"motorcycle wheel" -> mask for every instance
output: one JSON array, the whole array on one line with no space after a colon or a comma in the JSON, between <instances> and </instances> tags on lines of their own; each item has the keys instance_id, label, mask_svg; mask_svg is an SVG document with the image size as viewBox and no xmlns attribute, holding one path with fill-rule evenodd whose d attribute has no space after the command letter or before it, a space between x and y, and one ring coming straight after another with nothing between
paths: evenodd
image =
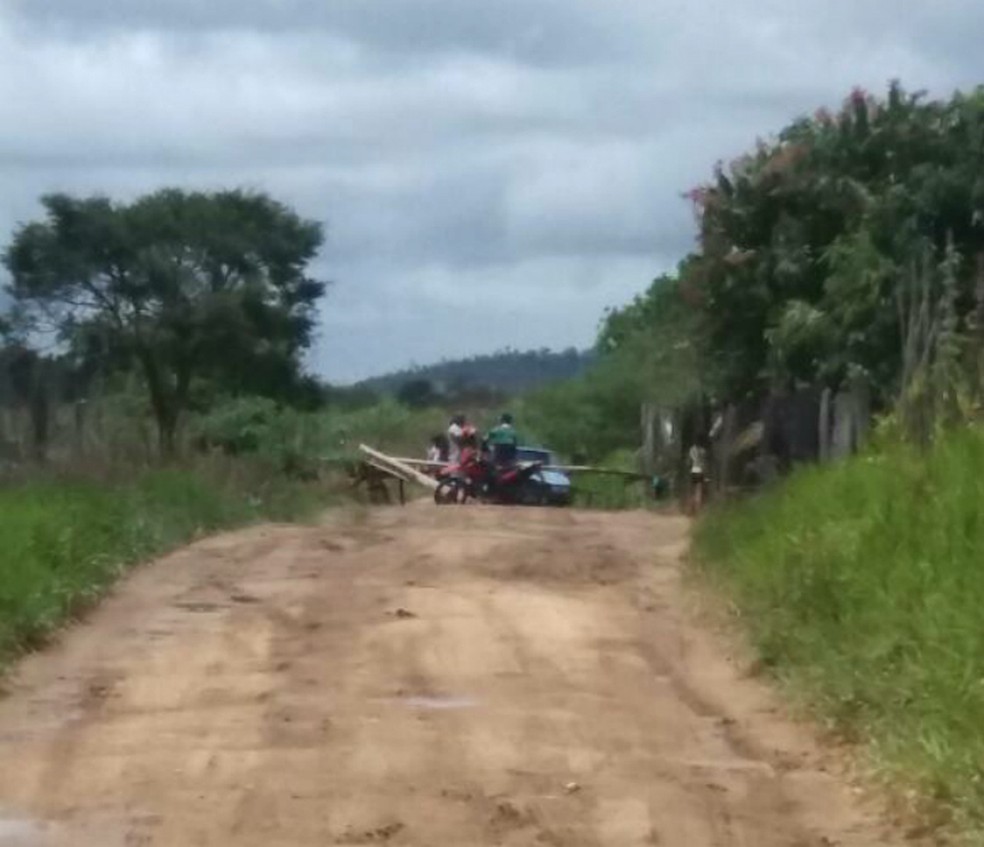
<instances>
[{"instance_id":1,"label":"motorcycle wheel","mask_svg":"<svg viewBox=\"0 0 984 847\"><path fill-rule=\"evenodd\" d=\"M437 505L452 505L464 503L467 498L467 491L466 487L462 481L456 478L452 478L441 481L434 493L434 500Z\"/></svg>"}]
</instances>

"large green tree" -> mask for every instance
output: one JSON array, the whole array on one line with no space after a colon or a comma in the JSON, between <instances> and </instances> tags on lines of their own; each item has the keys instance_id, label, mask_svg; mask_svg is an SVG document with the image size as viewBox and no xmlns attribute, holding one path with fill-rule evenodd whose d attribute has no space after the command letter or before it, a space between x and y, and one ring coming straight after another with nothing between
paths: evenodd
<instances>
[{"instance_id":1,"label":"large green tree","mask_svg":"<svg viewBox=\"0 0 984 847\"><path fill-rule=\"evenodd\" d=\"M883 98L854 90L836 112L823 110L798 120L729 165L717 167L711 179L690 193L698 218L698 245L673 274L662 276L630 304L606 314L598 339L599 364L579 381L538 395L528 404L539 428L560 443L595 443L607 449L635 443L638 402L654 401L677 406L701 394L732 401L801 382L837 387L852 378L867 378L877 399L887 404L911 391L915 362L930 362L934 379L960 355L972 361L978 351L979 384L984 386L984 122L984 88L935 101L892 84ZM946 347L943 357L931 352L930 336Z\"/></svg>"},{"instance_id":2,"label":"large green tree","mask_svg":"<svg viewBox=\"0 0 984 847\"><path fill-rule=\"evenodd\" d=\"M655 279L647 291L623 308L609 311L602 322L596 344L602 367L610 372L623 370L638 386L634 393L637 402L656 402L666 406L680 405L702 391L702 327L699 314L688 300L686 285L692 258L680 263L676 273L663 275Z\"/></svg>"},{"instance_id":3,"label":"large green tree","mask_svg":"<svg viewBox=\"0 0 984 847\"><path fill-rule=\"evenodd\" d=\"M325 291L325 283L312 278L307 270L323 242L323 228L264 195L234 191L201 194L166 189L124 205L100 197L80 199L58 194L43 198L44 219L20 227L3 258L12 278L9 290L20 318L33 327L56 327L67 344L86 356L99 355L104 362L137 367L144 378L164 455L174 451L176 431L197 383L221 391L244 391L273 395L300 380L300 356L312 341L317 303Z\"/></svg>"},{"instance_id":4,"label":"large green tree","mask_svg":"<svg viewBox=\"0 0 984 847\"><path fill-rule=\"evenodd\" d=\"M718 169L713 180L692 192L700 223L700 250L687 275L698 298L710 354L718 367L719 385L732 395L759 391L771 384L795 380L839 382L853 372L864 373L886 397L898 388L902 354L898 302L914 263L923 263L927 254L942 264L948 251L959 257L960 315L971 313L984 243L984 89L934 102L893 84L884 99L855 90L837 113L822 111L799 120L728 167Z\"/></svg>"}]
</instances>

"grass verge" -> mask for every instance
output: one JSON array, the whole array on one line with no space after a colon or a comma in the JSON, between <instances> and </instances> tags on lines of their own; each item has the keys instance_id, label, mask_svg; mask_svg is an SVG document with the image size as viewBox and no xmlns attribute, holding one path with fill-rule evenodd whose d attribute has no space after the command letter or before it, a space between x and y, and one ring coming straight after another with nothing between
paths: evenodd
<instances>
[{"instance_id":1,"label":"grass verge","mask_svg":"<svg viewBox=\"0 0 984 847\"><path fill-rule=\"evenodd\" d=\"M984 843L984 508L984 432L973 430L950 435L925 456L898 446L829 467L805 469L771 493L710 512L695 530L695 557L707 573L720 580L741 611L757 651L764 663L837 732L868 747L881 771L896 784L916 789L934 815L941 813L979 843Z\"/></svg>"},{"instance_id":2,"label":"grass verge","mask_svg":"<svg viewBox=\"0 0 984 847\"><path fill-rule=\"evenodd\" d=\"M632 479L611 475L585 473L576 475L573 481L574 505L581 508L613 511L646 508L651 508L657 505L652 497L652 490L650 481ZM638 469L637 457L634 451L622 450L608 455L600 464L603 467L635 473Z\"/></svg>"},{"instance_id":3,"label":"grass verge","mask_svg":"<svg viewBox=\"0 0 984 847\"><path fill-rule=\"evenodd\" d=\"M148 471L129 483L76 480L41 480L0 489L0 669L20 652L39 646L56 627L94 602L132 564L207 533L261 519L287 520L305 516L325 501L323 489L270 476L259 469L230 465Z\"/></svg>"}]
</instances>

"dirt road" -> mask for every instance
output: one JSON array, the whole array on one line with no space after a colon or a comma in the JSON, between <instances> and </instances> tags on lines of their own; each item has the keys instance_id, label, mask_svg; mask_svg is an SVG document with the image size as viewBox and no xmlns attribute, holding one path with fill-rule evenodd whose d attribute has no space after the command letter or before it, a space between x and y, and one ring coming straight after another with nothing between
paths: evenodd
<instances>
[{"instance_id":1,"label":"dirt road","mask_svg":"<svg viewBox=\"0 0 984 847\"><path fill-rule=\"evenodd\" d=\"M683 520L648 515L415 507L335 520L317 528L266 527L208 540L135 573L85 624L68 631L60 644L21 665L0 705L0 845L103 847L150 845L413 845L439 847L546 845L814 847L891 844L845 785L829 774L803 731L784 721L762 683L747 679L690 617L678 577L686 530Z\"/></svg>"}]
</instances>

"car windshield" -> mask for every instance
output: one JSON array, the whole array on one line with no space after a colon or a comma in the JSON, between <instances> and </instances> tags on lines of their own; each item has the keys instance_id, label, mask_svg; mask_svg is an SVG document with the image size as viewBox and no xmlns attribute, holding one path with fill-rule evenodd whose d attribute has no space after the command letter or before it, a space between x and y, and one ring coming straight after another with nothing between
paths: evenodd
<instances>
[{"instance_id":1,"label":"car windshield","mask_svg":"<svg viewBox=\"0 0 984 847\"><path fill-rule=\"evenodd\" d=\"M517 452L517 457L519 461L528 462L540 462L546 464L552 464L552 459L551 455L548 451L528 448L519 448Z\"/></svg>"}]
</instances>

